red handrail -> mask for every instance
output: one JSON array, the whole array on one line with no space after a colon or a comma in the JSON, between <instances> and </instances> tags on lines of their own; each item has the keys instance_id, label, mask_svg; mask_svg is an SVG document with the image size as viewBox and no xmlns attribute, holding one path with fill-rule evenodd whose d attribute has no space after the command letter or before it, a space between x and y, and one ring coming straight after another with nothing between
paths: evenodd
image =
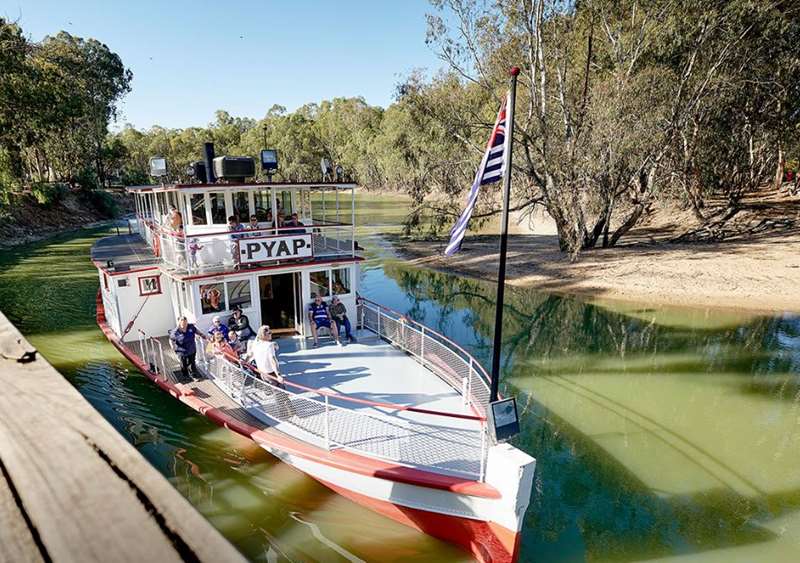
<instances>
[{"instance_id":1,"label":"red handrail","mask_svg":"<svg viewBox=\"0 0 800 563\"><path fill-rule=\"evenodd\" d=\"M146 225L149 223L150 228L162 234L176 238L185 238L189 237L194 238L211 237L223 235L240 235L265 232L274 233L277 229L279 237L281 231L304 229L325 229L335 227L352 227L352 225L344 223L316 224L297 226L271 227L261 227L258 229L251 229L247 227L240 231L220 231L201 233L193 233L189 234L185 232L180 236L173 231L165 228L161 225L151 220L143 219ZM314 234L312 231L304 234Z\"/></svg>"},{"instance_id":2,"label":"red handrail","mask_svg":"<svg viewBox=\"0 0 800 563\"><path fill-rule=\"evenodd\" d=\"M397 405L399 404L373 401L366 399L361 399L334 392L327 391L317 388L308 387L288 380L284 378L282 384L330 398L336 398L344 401L400 411L418 412L424 414L469 420L485 421L486 417L434 410L411 406ZM275 381L282 382L277 378L260 372L256 366L250 362L243 361L239 358L229 354L223 354L225 358L242 366L247 368L252 371ZM206 336L200 335L202 339L207 340Z\"/></svg>"}]
</instances>

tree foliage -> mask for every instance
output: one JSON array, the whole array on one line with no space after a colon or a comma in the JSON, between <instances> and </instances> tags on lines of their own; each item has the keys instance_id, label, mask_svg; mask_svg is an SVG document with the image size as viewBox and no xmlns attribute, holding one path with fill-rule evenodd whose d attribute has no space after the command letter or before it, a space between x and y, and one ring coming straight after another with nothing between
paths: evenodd
<instances>
[{"instance_id":1,"label":"tree foliage","mask_svg":"<svg viewBox=\"0 0 800 563\"><path fill-rule=\"evenodd\" d=\"M10 190L45 182L61 182L86 188L106 185L111 163L122 158L121 146L107 143L108 126L117 116L117 102L130 90L131 72L125 68L120 58L105 45L95 40L75 37L63 31L38 43L28 42L19 26L0 18L0 187Z\"/></svg>"},{"instance_id":2,"label":"tree foliage","mask_svg":"<svg viewBox=\"0 0 800 563\"><path fill-rule=\"evenodd\" d=\"M768 181L782 168L783 152L798 131L800 99L798 82L800 33L798 4L786 1L614 0L515 0L493 3L470 0L435 0L436 14L429 18L429 38L450 70L427 82L412 81L413 106L464 139L464 147L477 147L508 84L507 68L521 66L517 105L517 157L514 168L517 203L544 206L556 222L562 248L574 252L599 245L612 246L641 220L653 203L664 197L683 197L702 219L703 198L712 190L720 191L734 207L743 194Z\"/></svg>"}]
</instances>

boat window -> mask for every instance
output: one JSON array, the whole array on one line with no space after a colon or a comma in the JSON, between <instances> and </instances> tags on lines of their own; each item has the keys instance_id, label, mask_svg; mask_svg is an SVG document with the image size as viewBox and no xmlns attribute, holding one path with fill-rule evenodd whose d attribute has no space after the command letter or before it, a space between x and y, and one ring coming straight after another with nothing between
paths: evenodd
<instances>
[{"instance_id":1,"label":"boat window","mask_svg":"<svg viewBox=\"0 0 800 563\"><path fill-rule=\"evenodd\" d=\"M332 280L333 294L337 295L341 295L350 293L349 268L333 269L332 272Z\"/></svg>"},{"instance_id":2,"label":"boat window","mask_svg":"<svg viewBox=\"0 0 800 563\"><path fill-rule=\"evenodd\" d=\"M227 224L227 218L225 208L224 193L220 192L211 192L209 195L209 199L211 214L212 224Z\"/></svg>"},{"instance_id":3,"label":"boat window","mask_svg":"<svg viewBox=\"0 0 800 563\"><path fill-rule=\"evenodd\" d=\"M232 309L238 306L244 309L251 307L251 297L250 280L239 280L234 281L226 282L227 288L227 296L230 309Z\"/></svg>"},{"instance_id":4,"label":"boat window","mask_svg":"<svg viewBox=\"0 0 800 563\"><path fill-rule=\"evenodd\" d=\"M206 314L222 312L227 309L225 301L224 284L222 283L203 284L199 288L202 314Z\"/></svg>"},{"instance_id":5,"label":"boat window","mask_svg":"<svg viewBox=\"0 0 800 563\"><path fill-rule=\"evenodd\" d=\"M255 204L255 211L259 222L266 221L266 215L271 206L270 194L269 190L262 190L254 194Z\"/></svg>"},{"instance_id":6,"label":"boat window","mask_svg":"<svg viewBox=\"0 0 800 563\"><path fill-rule=\"evenodd\" d=\"M245 223L249 220L250 213L249 210L248 192L233 192L233 214L237 215L240 222Z\"/></svg>"},{"instance_id":7,"label":"boat window","mask_svg":"<svg viewBox=\"0 0 800 563\"><path fill-rule=\"evenodd\" d=\"M310 272L310 289L312 295L326 297L329 295L329 274L328 270Z\"/></svg>"},{"instance_id":8,"label":"boat window","mask_svg":"<svg viewBox=\"0 0 800 563\"><path fill-rule=\"evenodd\" d=\"M160 222L165 222L165 219L168 214L168 209L166 201L166 194L162 192L156 194L156 198L158 207L158 212L155 217Z\"/></svg>"},{"instance_id":9,"label":"boat window","mask_svg":"<svg viewBox=\"0 0 800 563\"><path fill-rule=\"evenodd\" d=\"M205 209L204 194L200 193L198 194L191 194L190 199L192 222L193 225L206 225L207 223Z\"/></svg>"},{"instance_id":10,"label":"boat window","mask_svg":"<svg viewBox=\"0 0 800 563\"><path fill-rule=\"evenodd\" d=\"M292 206L291 191L280 191L276 196L276 202L279 210L284 212L285 216L289 217L293 211Z\"/></svg>"}]
</instances>

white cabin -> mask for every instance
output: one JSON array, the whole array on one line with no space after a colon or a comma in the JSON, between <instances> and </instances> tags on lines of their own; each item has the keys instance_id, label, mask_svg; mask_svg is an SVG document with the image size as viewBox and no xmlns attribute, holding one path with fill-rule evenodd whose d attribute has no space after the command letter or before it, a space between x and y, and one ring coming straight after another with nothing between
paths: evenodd
<instances>
[{"instance_id":1,"label":"white cabin","mask_svg":"<svg viewBox=\"0 0 800 563\"><path fill-rule=\"evenodd\" d=\"M358 278L358 248L355 239L355 183L317 183L224 184L220 183L129 187L136 206L135 235L107 239L93 249L93 258L101 276L101 295L110 327L125 342L138 338L136 331L124 332L135 317L136 327L152 336L165 336L182 314L204 331L218 314L226 324L234 307L240 307L254 329L266 323L278 334L305 336L311 335L306 310L316 294L328 300L336 293L354 318ZM229 217L237 217L236 228L230 227ZM296 213L299 224L286 223ZM175 220L172 207L181 215Z\"/></svg>"}]
</instances>

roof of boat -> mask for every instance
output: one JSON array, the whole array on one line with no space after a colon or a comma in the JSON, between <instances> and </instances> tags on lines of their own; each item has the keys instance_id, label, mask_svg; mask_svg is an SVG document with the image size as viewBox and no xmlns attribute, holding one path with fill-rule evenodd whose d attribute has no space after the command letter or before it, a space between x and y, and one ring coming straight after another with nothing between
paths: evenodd
<instances>
[{"instance_id":1,"label":"roof of boat","mask_svg":"<svg viewBox=\"0 0 800 563\"><path fill-rule=\"evenodd\" d=\"M233 183L225 183L203 184L199 183L187 184L176 183L159 185L148 185L126 186L126 191L135 193L148 192L160 192L186 190L193 190L214 191L229 190L236 191L259 190L273 187L286 188L317 189L321 190L330 189L349 189L358 187L355 182L258 182L251 183L235 182Z\"/></svg>"},{"instance_id":2,"label":"roof of boat","mask_svg":"<svg viewBox=\"0 0 800 563\"><path fill-rule=\"evenodd\" d=\"M152 250L137 233L105 237L97 240L91 248L91 259L97 266L107 273L114 274L130 273L147 269L159 268L160 260L154 256ZM114 269L110 271L104 267L109 260L113 261Z\"/></svg>"}]
</instances>

